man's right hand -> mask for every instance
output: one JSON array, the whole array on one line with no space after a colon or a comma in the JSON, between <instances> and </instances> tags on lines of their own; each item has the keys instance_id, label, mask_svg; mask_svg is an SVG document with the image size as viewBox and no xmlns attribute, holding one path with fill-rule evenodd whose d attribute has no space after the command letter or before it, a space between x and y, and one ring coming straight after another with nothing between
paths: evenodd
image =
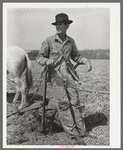
<instances>
[{"instance_id":1,"label":"man's right hand","mask_svg":"<svg viewBox=\"0 0 123 150\"><path fill-rule=\"evenodd\" d=\"M48 59L46 62L47 67L48 66L52 66L53 64L53 59Z\"/></svg>"}]
</instances>

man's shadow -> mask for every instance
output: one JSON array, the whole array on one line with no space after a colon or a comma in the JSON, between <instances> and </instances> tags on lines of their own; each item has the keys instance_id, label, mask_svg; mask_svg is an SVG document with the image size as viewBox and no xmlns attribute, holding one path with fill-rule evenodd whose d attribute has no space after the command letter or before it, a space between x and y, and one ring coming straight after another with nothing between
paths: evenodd
<instances>
[{"instance_id":1,"label":"man's shadow","mask_svg":"<svg viewBox=\"0 0 123 150\"><path fill-rule=\"evenodd\" d=\"M90 131L94 128L101 125L107 125L108 120L106 116L102 113L95 113L97 114L90 115L87 117L83 118L84 122L85 122L86 130L89 131Z\"/></svg>"}]
</instances>

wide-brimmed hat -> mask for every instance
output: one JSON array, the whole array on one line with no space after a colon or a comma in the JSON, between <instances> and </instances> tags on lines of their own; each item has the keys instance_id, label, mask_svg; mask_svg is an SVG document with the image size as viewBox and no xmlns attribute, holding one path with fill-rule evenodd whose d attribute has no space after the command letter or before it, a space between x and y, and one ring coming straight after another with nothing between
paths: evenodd
<instances>
[{"instance_id":1,"label":"wide-brimmed hat","mask_svg":"<svg viewBox=\"0 0 123 150\"><path fill-rule=\"evenodd\" d=\"M70 24L74 21L70 20L69 19L68 15L64 13L59 13L61 14L57 14L55 17L56 22L52 23L52 25L55 25L60 22L65 22L66 24Z\"/></svg>"}]
</instances>

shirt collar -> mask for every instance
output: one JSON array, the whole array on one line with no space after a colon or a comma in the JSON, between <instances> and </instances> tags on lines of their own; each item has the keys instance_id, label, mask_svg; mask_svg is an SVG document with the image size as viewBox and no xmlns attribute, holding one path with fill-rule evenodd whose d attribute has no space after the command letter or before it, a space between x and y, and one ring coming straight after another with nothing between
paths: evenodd
<instances>
[{"instance_id":1,"label":"shirt collar","mask_svg":"<svg viewBox=\"0 0 123 150\"><path fill-rule=\"evenodd\" d=\"M54 35L54 41L56 42L60 41L58 42L62 42L57 33ZM68 41L69 39L69 38L66 33L66 37L64 42Z\"/></svg>"}]
</instances>

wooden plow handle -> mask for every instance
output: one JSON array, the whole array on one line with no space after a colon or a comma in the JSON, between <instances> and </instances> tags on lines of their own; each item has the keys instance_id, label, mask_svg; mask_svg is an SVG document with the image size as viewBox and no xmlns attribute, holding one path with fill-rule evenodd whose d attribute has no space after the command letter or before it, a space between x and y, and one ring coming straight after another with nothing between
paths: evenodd
<instances>
[{"instance_id":1,"label":"wooden plow handle","mask_svg":"<svg viewBox=\"0 0 123 150\"><path fill-rule=\"evenodd\" d=\"M43 98L43 106L42 117L41 121L42 119L42 124L41 122L42 125L40 130L44 132L45 132L46 127L45 126L45 108L46 98L47 84L47 78L48 66L46 66L46 69L44 75L44 85Z\"/></svg>"}]
</instances>

